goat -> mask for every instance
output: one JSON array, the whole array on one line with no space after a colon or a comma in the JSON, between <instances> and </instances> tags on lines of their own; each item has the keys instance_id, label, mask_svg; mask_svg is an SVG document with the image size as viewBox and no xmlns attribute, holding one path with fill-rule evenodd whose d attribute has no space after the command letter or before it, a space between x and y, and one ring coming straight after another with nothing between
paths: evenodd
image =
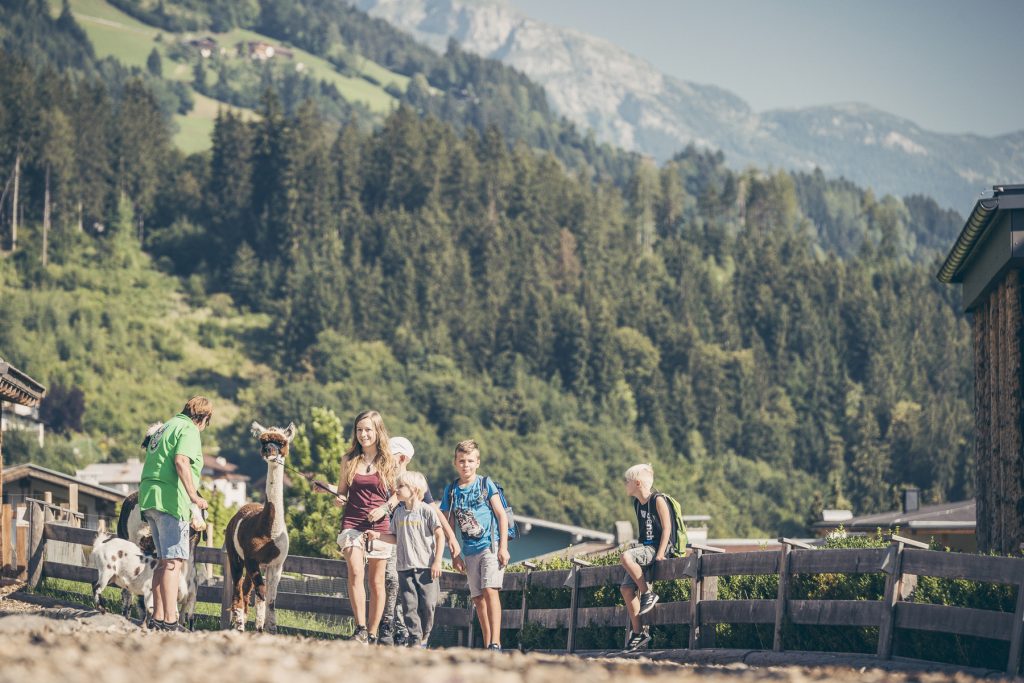
<instances>
[{"instance_id":1,"label":"goat","mask_svg":"<svg viewBox=\"0 0 1024 683\"><path fill-rule=\"evenodd\" d=\"M143 553L139 546L129 541L100 533L94 542L88 563L99 572L97 579L93 586L94 605L101 611L105 611L100 600L100 595L108 584L116 585L129 592L129 602L131 594L139 596L143 599L145 613L142 623L146 623L153 612L153 599L152 586L153 574L158 562L154 556ZM195 602L195 592L189 590L189 575L195 572L185 571L180 574L178 591L179 601L179 613L194 612Z\"/></svg>"},{"instance_id":2,"label":"goat","mask_svg":"<svg viewBox=\"0 0 1024 683\"><path fill-rule=\"evenodd\" d=\"M190 508L191 512L190 531L190 548L189 559L182 574L185 578L187 588L185 593L179 593L179 603L185 605L185 609L179 613L179 619L182 624L192 627L198 588L198 578L194 556L196 547L209 531L204 515L193 503ZM117 526L117 538L133 542L144 554L156 556L149 524L143 520L138 504L138 492L134 492L126 497L122 504ZM123 586L122 597L122 610L126 617L130 612L132 595L140 595ZM151 606L142 605L141 609L146 611L139 617L145 619Z\"/></svg>"}]
</instances>

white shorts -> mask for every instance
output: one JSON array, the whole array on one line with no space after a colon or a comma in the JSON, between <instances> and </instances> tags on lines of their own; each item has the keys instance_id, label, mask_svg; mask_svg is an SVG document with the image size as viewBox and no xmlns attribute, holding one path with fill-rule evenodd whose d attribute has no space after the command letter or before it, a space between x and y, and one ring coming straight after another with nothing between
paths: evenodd
<instances>
[{"instance_id":1,"label":"white shorts","mask_svg":"<svg viewBox=\"0 0 1024 683\"><path fill-rule=\"evenodd\" d=\"M367 550L364 536L364 532L354 529L348 529L342 531L337 537L337 542L343 553L350 548L359 548L364 551L366 559L389 559L395 548L395 545L378 538L372 542L371 549Z\"/></svg>"}]
</instances>

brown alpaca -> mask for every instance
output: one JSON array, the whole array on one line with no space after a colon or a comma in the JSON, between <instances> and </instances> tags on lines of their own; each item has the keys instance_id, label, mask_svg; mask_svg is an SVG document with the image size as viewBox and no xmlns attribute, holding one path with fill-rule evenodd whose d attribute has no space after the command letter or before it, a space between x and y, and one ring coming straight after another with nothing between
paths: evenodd
<instances>
[{"instance_id":1,"label":"brown alpaca","mask_svg":"<svg viewBox=\"0 0 1024 683\"><path fill-rule=\"evenodd\" d=\"M285 521L283 497L284 464L296 429L293 423L283 430L276 427L266 428L253 421L252 432L260 442L260 454L267 463L266 500L264 504L250 503L243 506L228 523L225 534L225 547L228 556L233 584L231 622L233 628L244 632L252 586L256 587L256 610L255 627L257 631L276 632L276 595L284 563L288 553L289 541Z\"/></svg>"}]
</instances>

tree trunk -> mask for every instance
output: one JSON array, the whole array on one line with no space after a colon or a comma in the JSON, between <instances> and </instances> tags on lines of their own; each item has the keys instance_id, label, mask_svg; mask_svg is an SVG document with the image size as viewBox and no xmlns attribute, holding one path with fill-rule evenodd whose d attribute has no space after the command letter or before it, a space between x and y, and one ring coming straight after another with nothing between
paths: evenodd
<instances>
[{"instance_id":1,"label":"tree trunk","mask_svg":"<svg viewBox=\"0 0 1024 683\"><path fill-rule=\"evenodd\" d=\"M19 196L20 174L20 154L18 154L15 161L13 194L12 199L12 216L11 239L11 253L15 252L17 247L17 238L19 214Z\"/></svg>"},{"instance_id":2,"label":"tree trunk","mask_svg":"<svg viewBox=\"0 0 1024 683\"><path fill-rule=\"evenodd\" d=\"M48 265L48 240L51 223L51 205L50 182L50 165L47 164L45 172L44 199L42 233L42 248L41 261L44 268Z\"/></svg>"},{"instance_id":3,"label":"tree trunk","mask_svg":"<svg viewBox=\"0 0 1024 683\"><path fill-rule=\"evenodd\" d=\"M77 206L77 228L79 233L84 232L84 228L83 205L82 201L78 201Z\"/></svg>"}]
</instances>

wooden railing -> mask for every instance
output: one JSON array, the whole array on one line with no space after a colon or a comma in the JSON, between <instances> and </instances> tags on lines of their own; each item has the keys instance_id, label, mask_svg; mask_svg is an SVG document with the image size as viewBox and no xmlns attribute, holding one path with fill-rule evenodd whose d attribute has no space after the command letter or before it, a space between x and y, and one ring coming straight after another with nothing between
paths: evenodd
<instances>
[{"instance_id":1,"label":"wooden railing","mask_svg":"<svg viewBox=\"0 0 1024 683\"><path fill-rule=\"evenodd\" d=\"M894 535L888 548L860 549L816 549L782 538L780 550L736 553L694 544L688 557L659 561L653 569L653 580L685 579L691 583L689 601L663 602L643 619L650 625L689 625L689 642L679 644L692 649L714 647L714 624L766 624L774 627L773 650L782 650L782 633L786 625L879 627L877 657L891 659L895 629L909 629L1009 641L1007 672L1015 676L1020 670L1024 633L1024 559L970 555L933 551L915 541ZM575 653L577 630L586 627L623 627L628 623L624 606L580 607L581 591L605 585L618 585L623 571L619 565L596 567L575 559L571 570L538 571L528 562L524 572L506 572L503 592L521 592L520 609L503 609L502 628L517 630L526 625L548 629L567 629L565 652ZM1012 585L1017 589L1015 612L906 602L919 576L926 576ZM92 545L97 532L44 521L44 508L35 502L31 511L30 587L34 588L44 576L92 583L97 576L94 569L49 562L45 558L46 540ZM883 600L801 600L788 597L794 575L833 574L886 574ZM779 591L775 599L718 599L718 577L776 574ZM348 601L282 591L276 600L279 609L351 617ZM345 577L347 565L341 560L288 556L284 571L313 576ZM473 646L472 608L438 607L435 624L459 629L459 643ZM531 589L570 589L570 607L537 609L528 607ZM201 586L198 600L222 604L222 627L227 627L228 592L217 586ZM464 575L446 572L441 577L441 590L465 593L468 589ZM196 561L225 566L226 552L203 546L197 550Z\"/></svg>"}]
</instances>

